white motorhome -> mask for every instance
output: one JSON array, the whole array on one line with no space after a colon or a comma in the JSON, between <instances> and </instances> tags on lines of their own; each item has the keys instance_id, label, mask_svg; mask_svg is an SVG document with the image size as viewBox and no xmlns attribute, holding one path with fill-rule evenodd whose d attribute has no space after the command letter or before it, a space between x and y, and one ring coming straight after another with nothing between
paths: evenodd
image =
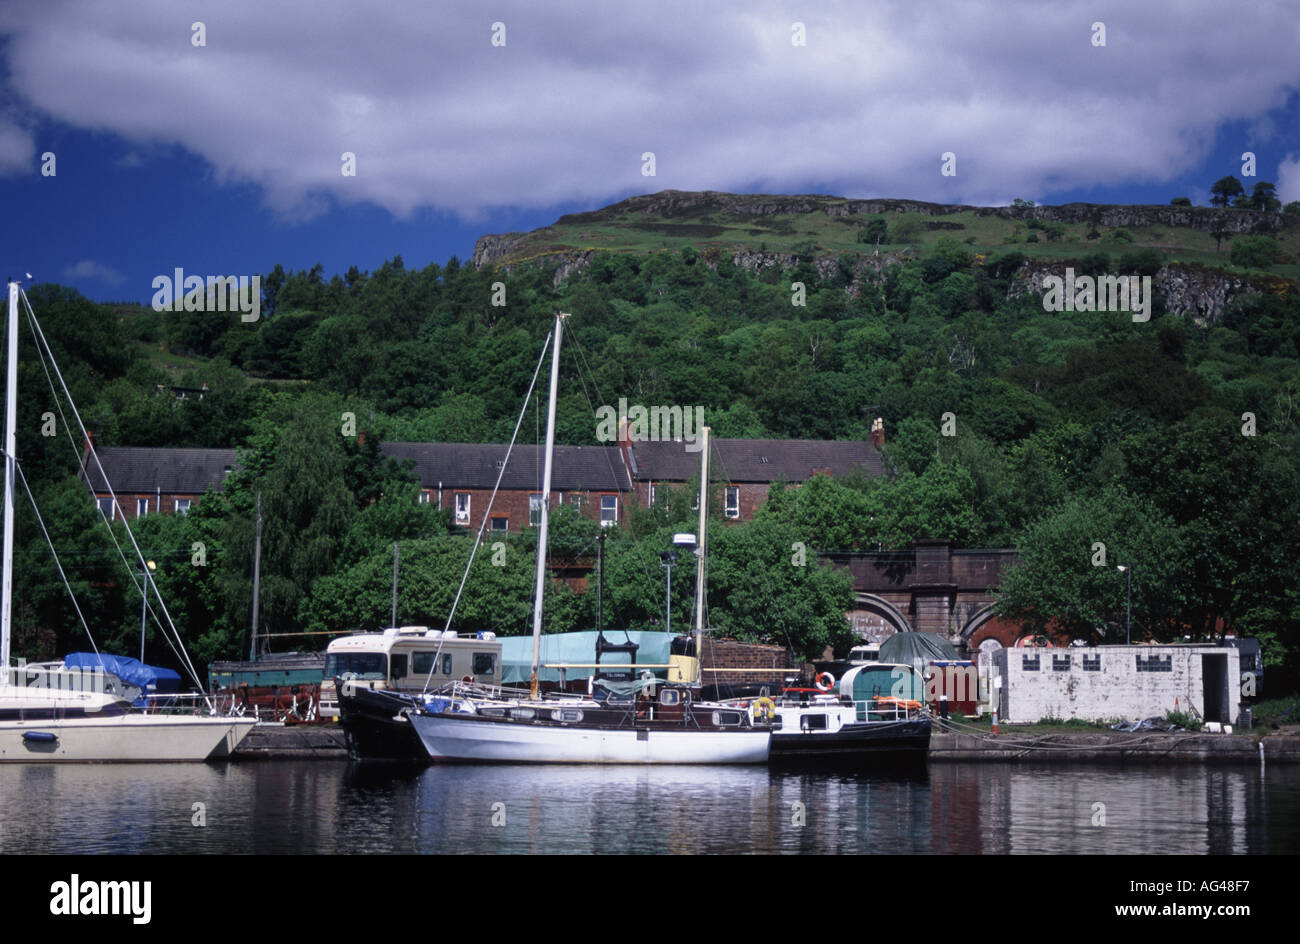
<instances>
[{"instance_id":1,"label":"white motorhome","mask_svg":"<svg viewBox=\"0 0 1300 944\"><path fill-rule=\"evenodd\" d=\"M433 689L452 681L470 679L488 685L501 685L501 643L491 631L468 634L438 630L425 626L404 626L379 632L353 635L334 640L327 647L319 711L322 718L338 718L339 711L336 679L354 679L370 688L420 692L426 688Z\"/></svg>"}]
</instances>

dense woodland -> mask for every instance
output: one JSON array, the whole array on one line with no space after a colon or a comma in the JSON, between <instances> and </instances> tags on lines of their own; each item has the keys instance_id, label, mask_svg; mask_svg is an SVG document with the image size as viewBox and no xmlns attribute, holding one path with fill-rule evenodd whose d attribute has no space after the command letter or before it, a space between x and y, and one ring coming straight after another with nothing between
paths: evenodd
<instances>
[{"instance_id":1,"label":"dense woodland","mask_svg":"<svg viewBox=\"0 0 1300 944\"><path fill-rule=\"evenodd\" d=\"M854 280L851 256L821 275L809 253L791 269L750 272L692 251L598 254L586 271L555 284L553 263L535 262L506 272L449 262L408 270L399 256L373 272L273 271L263 277L263 319L247 325L235 314L157 311L135 305L98 305L55 285L28 291L87 424L100 444L241 447L241 467L187 517L148 516L135 527L182 633L200 661L248 651L253 500L263 494L262 629L274 634L372 628L389 623L393 542L401 542L400 622L442 622L472 543L441 512L416 503L414 477L376 452L377 440L507 442L556 310L572 312L561 381L560 442L595 442L594 408L607 403L702 405L716 436L866 439L873 417L884 418L892 477L825 480L777 492L752 523L715 527L709 586L710 624L731 635L782 642L807 655L847 644L848 578L817 564L815 550L902 548L920 537L946 537L966 547L1018 547L1024 560L1002 586L1003 613L1101 642L1124 638L1124 581L1115 564L1132 564L1134 638L1202 637L1218 628L1263 638L1273 680L1294 689L1300 654L1300 297L1294 291L1242 297L1211 327L1166 314L1159 298L1150 323L1134 323L1127 313L1046 313L1037 296L1007 297L1022 257L1012 249L986 255L944 236L873 278ZM100 646L138 652L140 603L75 472L77 453L60 418L55 437L41 415L56 408L33 345L24 340L20 421L22 463ZM662 508L635 511L607 540L605 623L662 629L664 577L658 558L673 530L691 529L690 495L676 495ZM29 507L23 505L15 653L45 658L86 644ZM456 625L514 635L528 630L534 540L510 534L503 553L479 552ZM548 632L595 626L595 595L559 587L547 612ZM598 528L566 509L556 514L556 558L592 560ZM1150 274L1160 258L1118 245L1074 264L1079 271ZM683 567L674 571L674 626L690 614L693 576ZM158 384L208 388L202 400L155 393ZM327 636L282 637L275 649L321 647ZM530 405L523 440L538 440L545 412ZM150 636L149 655L172 665L165 643ZM792 305L792 281L807 286L806 305ZM345 435L345 412L366 436ZM493 305L496 282L505 283L505 305Z\"/></svg>"}]
</instances>

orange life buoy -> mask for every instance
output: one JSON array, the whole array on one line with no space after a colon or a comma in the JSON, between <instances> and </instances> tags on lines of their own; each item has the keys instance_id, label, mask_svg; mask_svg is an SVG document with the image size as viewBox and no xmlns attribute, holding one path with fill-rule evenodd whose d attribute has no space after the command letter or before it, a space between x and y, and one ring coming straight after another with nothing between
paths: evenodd
<instances>
[{"instance_id":1,"label":"orange life buoy","mask_svg":"<svg viewBox=\"0 0 1300 944\"><path fill-rule=\"evenodd\" d=\"M833 690L835 683L835 677L829 672L824 671L818 675L814 681L814 684L818 691L825 692L829 692Z\"/></svg>"}]
</instances>

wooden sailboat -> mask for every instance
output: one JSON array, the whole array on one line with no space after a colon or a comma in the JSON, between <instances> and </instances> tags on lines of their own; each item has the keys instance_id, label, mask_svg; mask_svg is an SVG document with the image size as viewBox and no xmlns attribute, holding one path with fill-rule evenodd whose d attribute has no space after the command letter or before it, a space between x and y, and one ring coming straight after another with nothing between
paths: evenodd
<instances>
[{"instance_id":1,"label":"wooden sailboat","mask_svg":"<svg viewBox=\"0 0 1300 944\"><path fill-rule=\"evenodd\" d=\"M538 691L542 620L559 361L564 314L555 320L538 544L530 690L527 698L454 696L405 712L429 756L437 761L526 763L643 764L762 764L768 761L771 727L755 723L750 711L725 705L695 702L688 686L662 685L652 699L645 692L625 697L587 698L540 698ZM704 547L705 507L701 501L701 555ZM697 634L702 626L702 605L697 598ZM706 430L704 454L708 455Z\"/></svg>"}]
</instances>

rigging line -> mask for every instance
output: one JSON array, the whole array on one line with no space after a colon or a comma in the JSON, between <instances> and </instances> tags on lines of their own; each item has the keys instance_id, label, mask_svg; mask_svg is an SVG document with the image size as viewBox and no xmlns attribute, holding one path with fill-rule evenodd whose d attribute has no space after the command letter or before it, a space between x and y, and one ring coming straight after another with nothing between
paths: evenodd
<instances>
[{"instance_id":1,"label":"rigging line","mask_svg":"<svg viewBox=\"0 0 1300 944\"><path fill-rule=\"evenodd\" d=\"M113 499L114 505L120 507L99 459L98 454L90 440L78 410L28 299L25 292L21 292L30 322L38 341L38 351L43 349L68 401L68 405L88 446L89 453L94 459L98 470ZM182 641L159 590L155 582L154 587L160 609L166 618L166 627L155 613L155 618L166 639L167 626L179 644L179 652L169 637L167 640L183 666L189 671L191 677L199 691L204 692L204 700L211 712L216 709L207 697L205 689ZM150 582L144 569L146 560L124 515L123 516L124 527L142 567L142 593L146 610L150 609L148 602L148 587ZM131 569L128 564L128 574Z\"/></svg>"},{"instance_id":2,"label":"rigging line","mask_svg":"<svg viewBox=\"0 0 1300 944\"><path fill-rule=\"evenodd\" d=\"M73 455L77 457L77 468L86 475L86 486L90 489L91 495L95 494L94 489L90 488L90 477L87 472L84 455L77 448L77 439L73 438L72 424L68 423L68 418L65 414L61 399L53 378L49 372L49 367L55 367L55 372L59 371L59 366L55 362L55 356L45 341L43 334L39 332L39 326L35 319L35 313L31 308L31 304L24 295L22 301L26 303L27 311L27 323L36 342L36 352L39 356L40 366L45 375L45 379L53 396L56 410L59 410L59 418L64 426L64 431L68 436L68 445L73 449ZM108 535L113 544L114 549L126 570L131 576L131 585L140 590L140 594L143 598L144 606L153 616L153 621L162 629L162 621L156 611L148 602L148 595L140 585L135 583L133 569L127 561L125 551L122 551L122 545L118 544L117 537L113 532L113 527L104 511L96 500L95 507L108 530ZM171 638L163 631L162 636L177 659L178 664L186 661L179 652ZM99 655L99 649L95 647L95 637L90 635L90 627L86 627L86 635L90 636L91 648L95 648L95 654ZM116 495L112 497L113 507L122 508L118 505ZM31 494L30 489L28 494L32 504L35 508L35 497ZM72 403L72 397L68 397L68 403L76 410ZM122 520L126 521L126 512L122 511ZM108 485L108 477L104 475L104 482ZM73 606L77 605L77 599L73 598ZM86 442L90 444L90 437L86 436ZM86 621L83 617L81 625L86 625ZM72 597L72 587L67 591ZM109 493L112 494L112 486L109 486ZM103 467L99 471L103 476ZM40 512L35 512L39 519ZM78 616L82 611L78 609ZM204 688L200 683L199 688Z\"/></svg>"},{"instance_id":3,"label":"rigging line","mask_svg":"<svg viewBox=\"0 0 1300 944\"><path fill-rule=\"evenodd\" d=\"M70 584L35 500L34 495L26 478L21 465L15 459L14 466L18 471L20 479L32 505L38 523L46 540L62 581L68 593L79 620L85 631L96 656L100 656L99 651Z\"/></svg>"},{"instance_id":4,"label":"rigging line","mask_svg":"<svg viewBox=\"0 0 1300 944\"><path fill-rule=\"evenodd\" d=\"M84 455L78 452L77 444L71 433L72 425L67 422L66 416L63 411L62 402L49 371L51 365L58 371L57 365L54 361L53 356L39 328L29 302L24 298L27 309L29 326L32 331L41 365L45 374L53 396L54 402L64 426L69 442L75 456L78 456L78 467L81 473L86 474L86 482L93 496L94 492L90 485L89 475L85 465ZM96 500L96 508L101 518L105 523L111 540L119 558L122 562L125 569L132 579L131 585L141 592L145 610L153 616L154 622L162 629L163 625L156 610L148 601L147 593L143 586L134 582L134 573L111 527L111 523ZM178 650L176 645L164 629L162 636L177 659L178 664L183 664L186 660L184 655ZM113 506L120 508L115 495L112 499ZM87 633L91 640L92 647L96 646L87 626ZM69 395L69 404L75 409ZM90 441L88 435L86 441L88 445ZM200 683L198 686L201 690L203 687ZM123 519L125 522L125 515L123 511ZM194 676L191 665L191 675ZM108 485L106 475L104 479ZM75 596L73 601L76 606ZM33 496L32 498L33 504L35 504Z\"/></svg>"},{"instance_id":5,"label":"rigging line","mask_svg":"<svg viewBox=\"0 0 1300 944\"><path fill-rule=\"evenodd\" d=\"M527 408L548 349L553 337L553 332L549 332L546 339L518 417L507 450L486 508L458 588L445 624L422 694L427 693L436 666L440 657L447 631L449 631L460 599L467 581L476 553L480 545L488 523L491 508L499 489L520 429L527 412Z\"/></svg>"}]
</instances>

